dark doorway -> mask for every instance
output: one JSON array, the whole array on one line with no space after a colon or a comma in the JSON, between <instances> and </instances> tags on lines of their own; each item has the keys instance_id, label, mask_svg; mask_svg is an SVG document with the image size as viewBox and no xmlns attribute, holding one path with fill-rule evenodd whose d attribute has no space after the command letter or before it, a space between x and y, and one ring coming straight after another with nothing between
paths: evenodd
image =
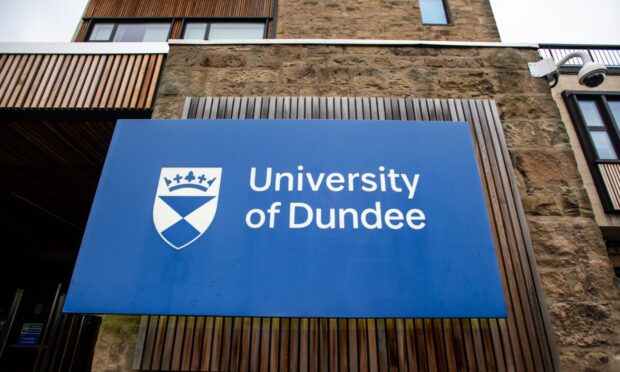
<instances>
[{"instance_id":1,"label":"dark doorway","mask_svg":"<svg viewBox=\"0 0 620 372\"><path fill-rule=\"evenodd\" d=\"M62 308L90 208L114 125L109 119L105 121L25 119L0 121L0 222L0 340L0 371L89 371L100 319L96 317L62 313Z\"/></svg>"}]
</instances>

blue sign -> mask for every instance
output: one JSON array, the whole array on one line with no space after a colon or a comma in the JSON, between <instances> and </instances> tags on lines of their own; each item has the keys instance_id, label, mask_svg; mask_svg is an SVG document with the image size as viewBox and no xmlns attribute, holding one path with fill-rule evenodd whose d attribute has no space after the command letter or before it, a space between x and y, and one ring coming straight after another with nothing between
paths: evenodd
<instances>
[{"instance_id":1,"label":"blue sign","mask_svg":"<svg viewBox=\"0 0 620 372\"><path fill-rule=\"evenodd\" d=\"M94 201L64 308L66 312L84 313L302 317L375 317L438 318L506 317L506 310L489 223L468 124L451 122L275 120L120 120L116 127Z\"/></svg>"},{"instance_id":2,"label":"blue sign","mask_svg":"<svg viewBox=\"0 0 620 372\"><path fill-rule=\"evenodd\" d=\"M41 335L43 328L43 323L24 323L20 332L17 342L18 345L38 345Z\"/></svg>"}]
</instances>

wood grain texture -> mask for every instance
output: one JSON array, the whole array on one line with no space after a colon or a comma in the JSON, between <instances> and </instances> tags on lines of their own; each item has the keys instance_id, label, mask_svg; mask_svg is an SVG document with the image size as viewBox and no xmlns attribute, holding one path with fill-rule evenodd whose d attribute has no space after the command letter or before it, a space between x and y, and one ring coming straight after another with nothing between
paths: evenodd
<instances>
[{"instance_id":1,"label":"wood grain texture","mask_svg":"<svg viewBox=\"0 0 620 372\"><path fill-rule=\"evenodd\" d=\"M141 17L164 17L168 18L177 17L262 17L269 18L273 16L274 0L203 0L199 1L181 0L91 0L88 5L84 14L84 18L92 18Z\"/></svg>"},{"instance_id":2,"label":"wood grain texture","mask_svg":"<svg viewBox=\"0 0 620 372\"><path fill-rule=\"evenodd\" d=\"M241 350L235 361L228 364L230 370L273 371L325 370L356 371L551 371L559 369L558 355L548 319L528 231L495 102L488 100L471 100L356 97L206 97L188 99L184 116L191 118L241 118L391 120L439 120L468 122L473 137L508 310L508 319L289 319L257 318L230 322L232 329L218 335L217 346L203 352L202 358L210 359L228 357L230 350ZM163 358L156 337L164 318L151 315L140 339L145 339L139 361L144 369L152 368L154 359ZM202 370L215 370L213 365L207 367L203 364ZM207 321L220 318L206 317Z\"/></svg>"},{"instance_id":3,"label":"wood grain texture","mask_svg":"<svg viewBox=\"0 0 620 372\"><path fill-rule=\"evenodd\" d=\"M18 55L0 55L0 109L27 109L82 110L94 109L101 110L150 110L153 104L159 79L165 56L162 54L92 55L20 54Z\"/></svg>"},{"instance_id":4,"label":"wood grain texture","mask_svg":"<svg viewBox=\"0 0 620 372\"><path fill-rule=\"evenodd\" d=\"M601 163L597 165L602 176L604 184L612 204L613 208L616 210L620 210L620 164L614 163Z\"/></svg>"}]
</instances>

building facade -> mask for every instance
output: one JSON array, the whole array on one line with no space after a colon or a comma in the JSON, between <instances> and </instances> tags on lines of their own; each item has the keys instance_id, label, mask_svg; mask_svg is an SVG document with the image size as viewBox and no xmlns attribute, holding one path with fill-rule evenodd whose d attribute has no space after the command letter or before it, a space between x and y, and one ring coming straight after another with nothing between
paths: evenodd
<instances>
[{"instance_id":1,"label":"building facade","mask_svg":"<svg viewBox=\"0 0 620 372\"><path fill-rule=\"evenodd\" d=\"M2 214L4 234L10 237L3 260L1 367L11 370L217 370L399 370L404 371L447 370L617 370L620 366L620 295L613 267L618 267L618 174L615 168L620 149L617 76L613 47L603 48L600 57L610 70L605 83L595 90L579 86L569 66L552 90L544 80L530 77L527 64L565 47L501 43L489 1L346 0L336 1L277 0L201 1L171 0L90 0L72 43L49 45L0 45L0 90L2 197L8 211ZM462 121L470 124L508 312L506 319L352 319L102 315L97 317L61 313L61 308L115 123L123 118L310 119ZM27 348L19 340L25 324L41 324L40 338Z\"/></svg>"}]
</instances>

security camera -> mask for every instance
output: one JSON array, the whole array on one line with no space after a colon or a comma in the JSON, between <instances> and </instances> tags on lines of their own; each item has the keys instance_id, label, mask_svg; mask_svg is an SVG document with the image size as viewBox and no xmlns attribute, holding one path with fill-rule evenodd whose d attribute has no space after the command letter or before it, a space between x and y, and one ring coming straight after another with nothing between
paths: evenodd
<instances>
[{"instance_id":1,"label":"security camera","mask_svg":"<svg viewBox=\"0 0 620 372\"><path fill-rule=\"evenodd\" d=\"M585 63L578 73L579 83L588 87L594 87L598 86L604 82L605 78L605 74L607 71L606 67L599 63L590 61Z\"/></svg>"},{"instance_id":2,"label":"security camera","mask_svg":"<svg viewBox=\"0 0 620 372\"><path fill-rule=\"evenodd\" d=\"M548 58L544 58L538 62L528 63L528 65L531 76L545 78L553 88L557 83L559 78L559 68L572 58L578 57L583 61L583 65L578 73L579 83L588 87L596 87L603 83L607 69L603 64L593 61L588 53L584 51L575 51L566 55L556 63L553 59Z\"/></svg>"}]
</instances>

